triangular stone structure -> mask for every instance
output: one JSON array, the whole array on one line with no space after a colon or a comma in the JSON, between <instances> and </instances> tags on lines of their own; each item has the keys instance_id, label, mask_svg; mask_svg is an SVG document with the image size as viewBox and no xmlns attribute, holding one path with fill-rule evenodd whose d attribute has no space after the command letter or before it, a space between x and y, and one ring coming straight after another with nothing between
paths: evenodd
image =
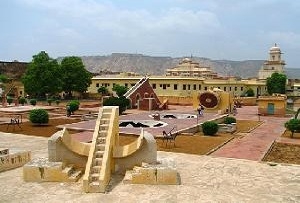
<instances>
[{"instance_id":1,"label":"triangular stone structure","mask_svg":"<svg viewBox=\"0 0 300 203\"><path fill-rule=\"evenodd\" d=\"M136 108L142 110L159 110L161 105L161 103L153 89L149 82L149 78L145 76L140 80L131 88L124 94L125 97L130 100L131 104L131 108Z\"/></svg>"}]
</instances>

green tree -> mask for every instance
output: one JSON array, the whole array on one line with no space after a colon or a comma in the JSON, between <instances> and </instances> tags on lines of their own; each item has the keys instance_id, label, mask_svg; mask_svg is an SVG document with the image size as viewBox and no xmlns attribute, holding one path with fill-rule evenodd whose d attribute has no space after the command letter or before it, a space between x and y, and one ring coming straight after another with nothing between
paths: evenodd
<instances>
[{"instance_id":1,"label":"green tree","mask_svg":"<svg viewBox=\"0 0 300 203\"><path fill-rule=\"evenodd\" d=\"M126 109L130 102L129 103L129 99L127 99L123 96L119 97L111 97L107 99L103 102L103 106L119 106L119 115L121 115Z\"/></svg>"},{"instance_id":2,"label":"green tree","mask_svg":"<svg viewBox=\"0 0 300 203\"><path fill-rule=\"evenodd\" d=\"M291 131L291 138L293 138L294 131L295 132L300 130L300 120L298 119L294 119L296 118L292 119L291 119L284 124L284 125L287 129Z\"/></svg>"},{"instance_id":3,"label":"green tree","mask_svg":"<svg viewBox=\"0 0 300 203\"><path fill-rule=\"evenodd\" d=\"M107 87L103 86L102 86L98 88L97 92L102 94L103 95L107 95L108 94L108 90Z\"/></svg>"},{"instance_id":4,"label":"green tree","mask_svg":"<svg viewBox=\"0 0 300 203\"><path fill-rule=\"evenodd\" d=\"M286 92L286 84L287 76L283 74L275 72L275 73L272 74L271 77L268 77L266 83L268 93L271 95L274 93L285 94Z\"/></svg>"},{"instance_id":5,"label":"green tree","mask_svg":"<svg viewBox=\"0 0 300 203\"><path fill-rule=\"evenodd\" d=\"M7 76L2 74L0 74L0 83L7 83L9 80Z\"/></svg>"},{"instance_id":6,"label":"green tree","mask_svg":"<svg viewBox=\"0 0 300 203\"><path fill-rule=\"evenodd\" d=\"M253 89L251 88L249 88L240 96L244 97L242 96L249 97L253 97L255 94Z\"/></svg>"},{"instance_id":7,"label":"green tree","mask_svg":"<svg viewBox=\"0 0 300 203\"><path fill-rule=\"evenodd\" d=\"M122 86L118 84L117 84L112 88L113 92L114 90L118 96L118 97L122 97L128 90L129 89L125 86Z\"/></svg>"},{"instance_id":8,"label":"green tree","mask_svg":"<svg viewBox=\"0 0 300 203\"><path fill-rule=\"evenodd\" d=\"M72 57L66 57L62 60L61 65L61 69L63 82L62 89L66 92L68 97L72 99L72 92L75 91L82 93L85 92L90 85L91 83L92 74L86 70L82 61L80 57L70 56Z\"/></svg>"},{"instance_id":9,"label":"green tree","mask_svg":"<svg viewBox=\"0 0 300 203\"><path fill-rule=\"evenodd\" d=\"M25 91L29 94L34 97L41 98L45 98L46 94L52 95L61 91L61 75L59 71L59 66L56 60L52 59L48 55L45 51L42 51L36 55L34 55L32 60L27 69L24 76L22 78L22 83L23 81Z\"/></svg>"}]
</instances>

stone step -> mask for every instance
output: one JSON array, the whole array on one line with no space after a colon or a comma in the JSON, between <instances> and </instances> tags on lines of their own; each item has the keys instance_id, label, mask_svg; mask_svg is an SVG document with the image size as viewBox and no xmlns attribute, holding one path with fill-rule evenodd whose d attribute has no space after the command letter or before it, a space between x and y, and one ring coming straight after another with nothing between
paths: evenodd
<instances>
[{"instance_id":1,"label":"stone step","mask_svg":"<svg viewBox=\"0 0 300 203\"><path fill-rule=\"evenodd\" d=\"M75 169L73 165L67 165L64 169L63 167L62 173L67 174L69 176L73 173Z\"/></svg>"},{"instance_id":2,"label":"stone step","mask_svg":"<svg viewBox=\"0 0 300 203\"><path fill-rule=\"evenodd\" d=\"M93 163L93 165L97 166L101 166L102 164L102 160L104 159L100 158L94 158Z\"/></svg>"},{"instance_id":3,"label":"stone step","mask_svg":"<svg viewBox=\"0 0 300 203\"><path fill-rule=\"evenodd\" d=\"M69 177L69 179L75 182L79 180L83 174L84 173L80 170L74 170L73 172Z\"/></svg>"},{"instance_id":4,"label":"stone step","mask_svg":"<svg viewBox=\"0 0 300 203\"><path fill-rule=\"evenodd\" d=\"M105 144L106 142L106 138L104 137L98 137L97 140L97 142L95 143L100 144Z\"/></svg>"},{"instance_id":5,"label":"stone step","mask_svg":"<svg viewBox=\"0 0 300 203\"><path fill-rule=\"evenodd\" d=\"M105 144L98 144L95 146L95 150L100 151L104 151L105 149Z\"/></svg>"},{"instance_id":6,"label":"stone step","mask_svg":"<svg viewBox=\"0 0 300 203\"><path fill-rule=\"evenodd\" d=\"M95 158L102 158L104 154L104 151L96 151L95 154Z\"/></svg>"},{"instance_id":7,"label":"stone step","mask_svg":"<svg viewBox=\"0 0 300 203\"><path fill-rule=\"evenodd\" d=\"M101 167L102 166L92 166L91 169L90 173L100 173Z\"/></svg>"},{"instance_id":8,"label":"stone step","mask_svg":"<svg viewBox=\"0 0 300 203\"><path fill-rule=\"evenodd\" d=\"M94 182L99 180L99 175L100 177L99 173L92 173L90 176L92 182Z\"/></svg>"}]
</instances>

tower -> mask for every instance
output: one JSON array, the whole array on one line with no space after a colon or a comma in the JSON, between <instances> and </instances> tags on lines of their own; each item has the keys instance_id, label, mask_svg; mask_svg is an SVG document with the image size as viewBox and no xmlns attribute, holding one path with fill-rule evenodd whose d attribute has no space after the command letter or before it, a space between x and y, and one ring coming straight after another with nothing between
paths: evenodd
<instances>
[{"instance_id":1,"label":"tower","mask_svg":"<svg viewBox=\"0 0 300 203\"><path fill-rule=\"evenodd\" d=\"M269 77L274 73L276 72L280 73L284 73L284 69L285 61L281 59L281 55L282 53L279 46L278 47L276 43L275 44L274 46L270 48L269 53L269 59L265 61L260 70L259 69L258 78L261 79L265 79Z\"/></svg>"}]
</instances>

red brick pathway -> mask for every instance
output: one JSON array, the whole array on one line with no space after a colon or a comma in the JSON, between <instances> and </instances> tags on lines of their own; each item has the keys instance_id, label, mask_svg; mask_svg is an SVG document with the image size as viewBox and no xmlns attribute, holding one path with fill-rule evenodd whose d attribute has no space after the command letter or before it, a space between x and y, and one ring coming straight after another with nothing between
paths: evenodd
<instances>
[{"instance_id":1,"label":"red brick pathway","mask_svg":"<svg viewBox=\"0 0 300 203\"><path fill-rule=\"evenodd\" d=\"M244 120L257 120L259 119L264 122L264 123L249 133L243 136L233 140L218 150L211 154L213 156L234 158L243 159L254 160L258 161L261 160L273 142L275 140L282 135L285 130L284 123L291 118L286 117L284 118L280 117L262 116L259 118L257 115L257 106L246 106L239 109L238 108L238 112L237 119Z\"/></svg>"}]
</instances>

